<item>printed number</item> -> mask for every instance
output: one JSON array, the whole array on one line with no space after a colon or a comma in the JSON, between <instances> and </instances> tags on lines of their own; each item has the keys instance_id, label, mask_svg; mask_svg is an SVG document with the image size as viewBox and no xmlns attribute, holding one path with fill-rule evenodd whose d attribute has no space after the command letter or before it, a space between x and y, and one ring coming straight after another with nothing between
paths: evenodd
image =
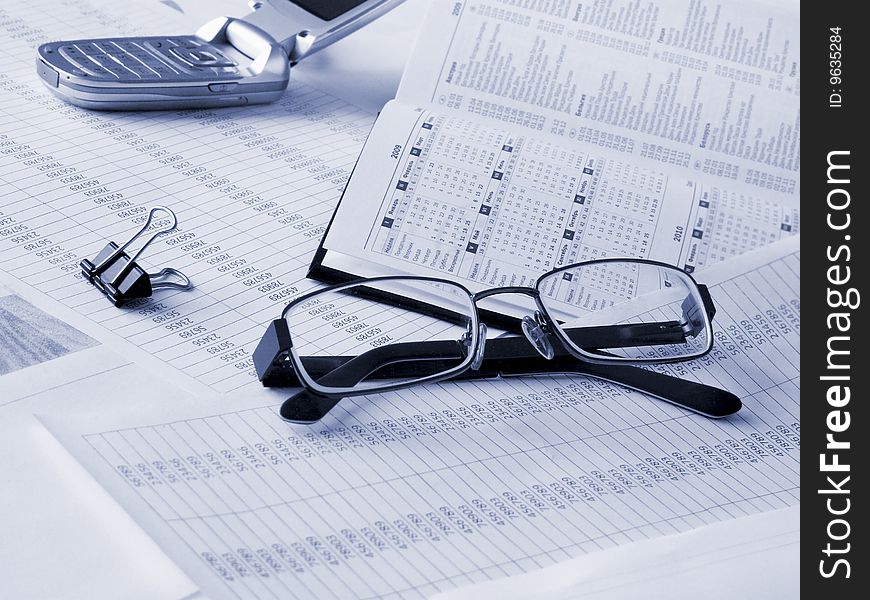
<instances>
[{"instance_id":1,"label":"printed number","mask_svg":"<svg viewBox=\"0 0 870 600\"><path fill-rule=\"evenodd\" d=\"M675 231L673 236L673 240L676 242L680 242L682 239L683 234L684 230L684 226L676 226Z\"/></svg>"},{"instance_id":2,"label":"printed number","mask_svg":"<svg viewBox=\"0 0 870 600\"><path fill-rule=\"evenodd\" d=\"M401 153L402 147L401 145L395 145L391 153L391 158L396 159L398 159Z\"/></svg>"}]
</instances>

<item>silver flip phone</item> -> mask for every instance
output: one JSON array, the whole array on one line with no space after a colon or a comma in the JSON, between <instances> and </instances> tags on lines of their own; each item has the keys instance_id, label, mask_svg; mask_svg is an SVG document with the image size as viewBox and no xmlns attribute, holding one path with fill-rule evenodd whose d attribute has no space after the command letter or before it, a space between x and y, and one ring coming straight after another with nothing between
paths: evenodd
<instances>
[{"instance_id":1,"label":"silver flip phone","mask_svg":"<svg viewBox=\"0 0 870 600\"><path fill-rule=\"evenodd\" d=\"M64 100L81 107L106 110L144 110L202 108L268 103L280 97L288 85L291 65L340 39L391 10L404 0L253 0L249 3L254 12L241 19L220 17L202 26L194 35L80 40L52 42L38 46L36 62L38 75L51 92Z\"/></svg>"}]
</instances>

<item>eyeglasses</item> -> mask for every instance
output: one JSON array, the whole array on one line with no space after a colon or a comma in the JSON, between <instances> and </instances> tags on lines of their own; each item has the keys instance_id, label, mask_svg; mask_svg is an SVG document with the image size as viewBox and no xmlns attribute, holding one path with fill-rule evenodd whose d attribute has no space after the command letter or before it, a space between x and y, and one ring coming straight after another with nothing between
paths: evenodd
<instances>
[{"instance_id":1,"label":"eyeglasses","mask_svg":"<svg viewBox=\"0 0 870 600\"><path fill-rule=\"evenodd\" d=\"M529 286L507 285L473 293L460 284L435 277L391 276L362 279L313 291L288 303L279 320L272 321L252 357L260 380L267 387L301 386L305 388L282 404L280 415L294 423L314 423L326 415L342 398L384 392L450 379L471 379L538 374L579 373L624 385L711 417L722 417L737 411L741 401L729 392L634 366L690 360L710 352L713 342L711 322L715 311L709 291L684 271L663 263L637 259L600 259L568 265L543 274ZM480 315L512 315L523 335L489 338ZM498 265L490 265L489 279L499 280Z\"/></svg>"}]
</instances>

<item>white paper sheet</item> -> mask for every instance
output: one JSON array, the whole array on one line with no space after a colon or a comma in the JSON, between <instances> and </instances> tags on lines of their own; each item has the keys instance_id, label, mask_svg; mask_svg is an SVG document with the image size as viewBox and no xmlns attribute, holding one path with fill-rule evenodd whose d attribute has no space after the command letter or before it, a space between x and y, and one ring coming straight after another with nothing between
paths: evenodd
<instances>
[{"instance_id":1,"label":"white paper sheet","mask_svg":"<svg viewBox=\"0 0 870 600\"><path fill-rule=\"evenodd\" d=\"M745 407L731 419L709 420L615 386L580 377L536 378L439 385L345 401L316 426L292 426L280 421L273 407L208 410L167 397L138 411L109 411L89 417L46 415L42 421L212 598L421 597L469 583L526 572L598 550L790 506L799 503L799 239L792 238L709 269L703 276L717 305L715 350L703 360L659 367L663 371L725 387L741 396Z\"/></svg>"},{"instance_id":2,"label":"white paper sheet","mask_svg":"<svg viewBox=\"0 0 870 600\"><path fill-rule=\"evenodd\" d=\"M112 599L116 598L173 600L191 595L197 588L108 494L33 417L34 411L63 415L72 410L82 417L116 409L129 400L130 409L166 394L167 385L100 344L0 376L0 456L4 457L0 472L0 566L0 597L21 599L64 598Z\"/></svg>"},{"instance_id":3,"label":"white paper sheet","mask_svg":"<svg viewBox=\"0 0 870 600\"><path fill-rule=\"evenodd\" d=\"M800 530L799 507L796 506L705 526L685 533L638 542L571 560L526 574L467 586L433 596L431 600L477 600L488 598L507 600L534 598L538 600L578 600L582 599L633 600L637 598L666 598L673 600L744 598L786 599L799 597L800 589L798 576Z\"/></svg>"}]
</instances>

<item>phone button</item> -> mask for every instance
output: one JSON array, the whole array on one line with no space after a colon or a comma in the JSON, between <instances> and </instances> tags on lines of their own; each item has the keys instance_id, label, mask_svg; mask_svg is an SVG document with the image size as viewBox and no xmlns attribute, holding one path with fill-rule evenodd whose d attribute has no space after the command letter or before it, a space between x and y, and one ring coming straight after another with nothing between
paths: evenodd
<instances>
[{"instance_id":1,"label":"phone button","mask_svg":"<svg viewBox=\"0 0 870 600\"><path fill-rule=\"evenodd\" d=\"M172 47L171 52L183 61L193 66L212 67L224 67L233 66L236 64L219 53L214 51L205 50L200 48L180 47Z\"/></svg>"},{"instance_id":2,"label":"phone button","mask_svg":"<svg viewBox=\"0 0 870 600\"><path fill-rule=\"evenodd\" d=\"M209 90L214 93L220 93L229 92L239 85L235 82L229 82L227 83L213 83L208 85Z\"/></svg>"},{"instance_id":3,"label":"phone button","mask_svg":"<svg viewBox=\"0 0 870 600\"><path fill-rule=\"evenodd\" d=\"M64 58L71 64L89 75L104 79L118 79L119 75L106 68L93 57L83 52L81 48L76 45L68 45L60 48L60 55Z\"/></svg>"},{"instance_id":4,"label":"phone button","mask_svg":"<svg viewBox=\"0 0 870 600\"><path fill-rule=\"evenodd\" d=\"M59 50L60 55L70 63L77 67L81 67L83 63L90 63L89 59L86 56L77 46L73 45L61 46Z\"/></svg>"}]
</instances>

